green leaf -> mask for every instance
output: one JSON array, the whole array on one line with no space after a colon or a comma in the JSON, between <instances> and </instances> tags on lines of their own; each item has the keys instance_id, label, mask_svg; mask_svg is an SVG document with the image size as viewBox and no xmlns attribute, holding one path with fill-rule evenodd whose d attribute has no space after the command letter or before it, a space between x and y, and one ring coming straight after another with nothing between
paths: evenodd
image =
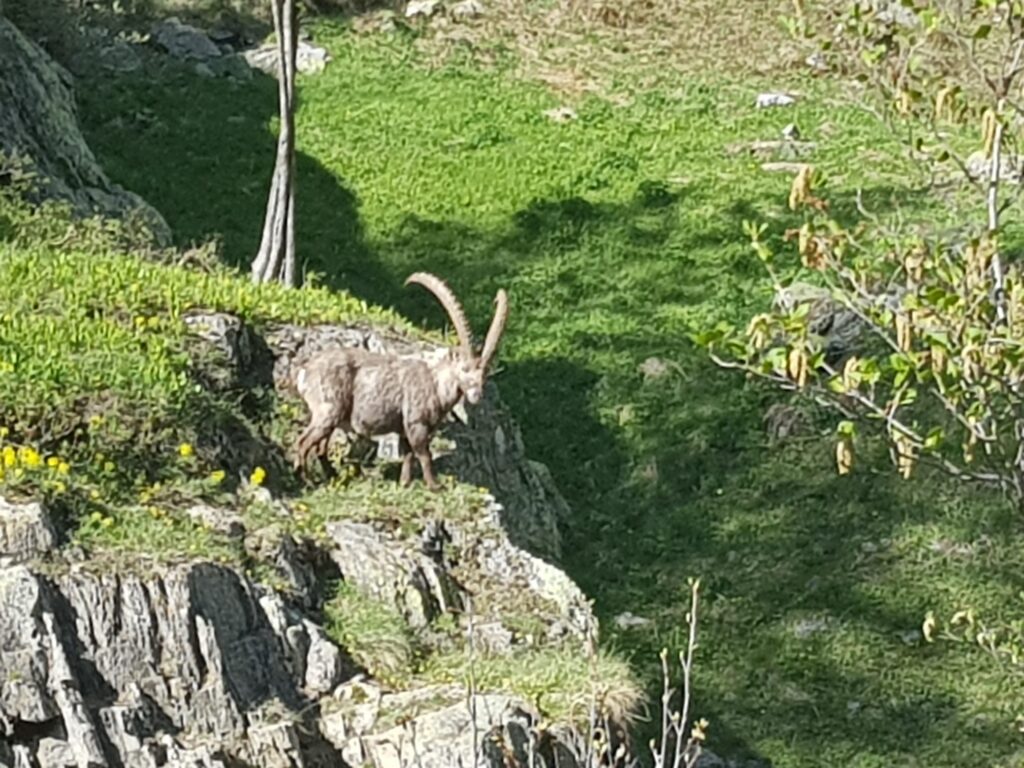
<instances>
[{"instance_id":1,"label":"green leaf","mask_svg":"<svg viewBox=\"0 0 1024 768\"><path fill-rule=\"evenodd\" d=\"M910 362L903 353L894 352L890 354L888 359L890 367L895 371L903 373L908 373L911 368Z\"/></svg>"},{"instance_id":2,"label":"green leaf","mask_svg":"<svg viewBox=\"0 0 1024 768\"><path fill-rule=\"evenodd\" d=\"M933 450L937 449L944 439L944 431L942 427L933 427L926 436L923 445L926 450Z\"/></svg>"}]
</instances>

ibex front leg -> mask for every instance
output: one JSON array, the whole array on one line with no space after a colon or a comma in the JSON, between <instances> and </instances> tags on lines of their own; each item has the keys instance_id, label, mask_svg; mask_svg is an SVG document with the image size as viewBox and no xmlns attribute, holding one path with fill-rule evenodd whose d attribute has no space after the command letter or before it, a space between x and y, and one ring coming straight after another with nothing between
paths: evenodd
<instances>
[{"instance_id":1,"label":"ibex front leg","mask_svg":"<svg viewBox=\"0 0 1024 768\"><path fill-rule=\"evenodd\" d=\"M411 480L411 462L413 453L421 466L425 483L431 491L440 491L440 486L434 476L430 451L431 429L423 424L413 424L406 429L406 436L412 451L403 461L403 481L407 486Z\"/></svg>"},{"instance_id":2,"label":"ibex front leg","mask_svg":"<svg viewBox=\"0 0 1024 768\"><path fill-rule=\"evenodd\" d=\"M399 450L402 456L402 464L400 476L400 484L407 487L412 483L412 471L414 458L415 458L408 440L403 435L399 442Z\"/></svg>"}]
</instances>

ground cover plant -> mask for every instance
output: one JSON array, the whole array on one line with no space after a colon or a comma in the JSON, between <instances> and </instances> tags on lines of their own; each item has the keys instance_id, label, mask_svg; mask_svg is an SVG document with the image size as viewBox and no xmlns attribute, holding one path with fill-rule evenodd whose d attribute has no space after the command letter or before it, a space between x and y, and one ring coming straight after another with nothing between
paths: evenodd
<instances>
[{"instance_id":1,"label":"ground cover plant","mask_svg":"<svg viewBox=\"0 0 1024 768\"><path fill-rule=\"evenodd\" d=\"M710 719L709 745L714 751L770 759L774 765L1013 765L1022 746L1013 723L1024 705L1016 680L981 653L924 641L919 630L926 612L997 611L1014 604L1021 585L1020 519L997 498L966 491L926 472L908 483L872 467L870 448L850 476L836 477L830 424L813 420L803 437L770 448L761 417L777 396L715 369L689 335L720 320L742 321L770 299L742 223L764 219L779 234L800 220L786 205L791 176L764 172L748 151L728 151L732 144L774 138L791 121L816 145L814 164L829 179L835 215L853 217L858 185L868 210L899 206L909 214L940 222L943 208L908 186L900 145L869 116L837 96L829 83L790 73L787 80L741 79L709 71L645 85L623 68L617 102L591 96L572 101L575 118L559 122L544 114L562 103L552 90L517 78L514 59L483 70L473 56L449 55L443 64L416 47L416 34L357 35L342 23L322 22L314 32L335 58L324 75L299 79L297 248L307 270L362 297L439 324L436 307L399 287L409 271L427 267L451 280L472 316L486 316L496 287L508 288L513 307L497 381L522 423L529 452L551 467L575 514L565 527L567 567L596 602L610 646L629 652L657 699L659 649L682 647L687 575L704 578L703 636L694 683L699 715ZM216 236L228 263L244 267L255 252L274 139L274 85L265 79L246 85L200 79L168 66L157 89L145 78L83 80L79 95L90 142L112 176L144 196L165 214L183 244ZM756 93L782 84L802 90L803 96L791 109L756 110ZM625 610L652 620L646 628L617 627L614 618Z\"/></svg>"}]
</instances>

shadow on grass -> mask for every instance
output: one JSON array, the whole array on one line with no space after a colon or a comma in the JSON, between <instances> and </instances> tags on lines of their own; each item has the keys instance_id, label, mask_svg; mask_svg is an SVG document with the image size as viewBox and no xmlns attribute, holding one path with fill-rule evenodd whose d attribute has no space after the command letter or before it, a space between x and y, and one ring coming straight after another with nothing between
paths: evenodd
<instances>
[{"instance_id":1,"label":"shadow on grass","mask_svg":"<svg viewBox=\"0 0 1024 768\"><path fill-rule=\"evenodd\" d=\"M743 218L757 219L758 204L735 206L684 235L674 226L679 207L699 201L682 197L656 207L642 194L623 206L592 204L581 198L538 202L515 214L505 232L478 232L469 227L409 218L396 238L377 246L385 263L427 264L472 293L466 300L472 317L485 318L494 288L511 284L514 300L508 368L498 384L521 424L531 457L548 464L575 511L565 535L565 565L596 604L608 637L630 651L655 703L661 691L656 657L662 647L682 647L686 576L699 574L705 581L704 637L695 679L698 711L712 719L713 749L762 759L750 746L749 734L767 729L815 754L822 745L849 756L918 756L942 741L949 729L968 728L997 755L1013 752L1014 736L997 722L965 718L958 688L930 690L929 676L949 682L944 664L966 673L968 661L956 649L943 657L912 639L935 595L919 572L920 583L894 572L896 557L884 549L908 527L924 526L943 515L934 489L948 487L938 479L905 485L884 469L846 478L835 475L829 440L817 438L769 451L760 424L765 405L779 396L745 387L742 377L717 369L685 338L685 324L659 319L663 306L698 307L716 292L736 318L766 298L745 294L738 282L756 275L759 265L736 248ZM430 299L399 291L388 301L410 317L442 321ZM562 337L553 355L519 352L518 335ZM626 610L656 619L652 630L617 631L613 617ZM1004 584L1008 596L1024 584L1014 565L984 577ZM899 195L896 189L866 191L865 199L880 207ZM651 357L667 362L667 371L647 377L636 366ZM573 317L609 312L616 320L573 327ZM801 633L826 616L825 642L804 639ZM660 267L637 285L634 267L645 260ZM904 664L927 669L900 691ZM965 526L972 537L988 525L981 513ZM622 253L614 255L594 246L615 242ZM843 199L838 214L850 218L856 210ZM916 196L908 194L899 203L912 208ZM680 257L665 265L664 249ZM557 307L541 307L537 292Z\"/></svg>"},{"instance_id":2,"label":"shadow on grass","mask_svg":"<svg viewBox=\"0 0 1024 768\"><path fill-rule=\"evenodd\" d=\"M110 175L152 203L166 218L181 246L217 238L226 263L246 271L258 247L276 148L276 136L270 131L277 118L277 87L274 79L255 71L253 82L239 83L224 78L205 79L167 58L153 58L143 75L116 79L98 78L84 80L78 90L84 133ZM358 212L359 200L342 180L300 150L297 154L297 247L302 272L328 273L332 285L341 285L373 301L394 294L389 275L366 245Z\"/></svg>"},{"instance_id":3,"label":"shadow on grass","mask_svg":"<svg viewBox=\"0 0 1024 768\"><path fill-rule=\"evenodd\" d=\"M929 493L868 474L835 478L827 443L819 440L777 451L766 450L760 426L766 394L746 388L740 377L718 370L685 337L695 324L709 321L708 304L737 321L767 298L748 289L760 268L745 244L740 223L762 218L764 201L742 200L708 218L691 215L710 194L643 181L625 204L593 203L582 197L534 201L496 231L409 215L384 241L369 243L360 222L358 198L345 182L308 155L299 154L298 246L305 268L323 273L330 284L439 327L443 314L427 293L401 288L401 279L414 268L429 268L452 282L480 334L486 326L496 288L509 287L513 306L499 387L521 424L530 456L548 465L575 512L564 531L566 567L596 603L614 644L627 648L658 701L657 651L682 643L686 575L705 579L704 638L695 681L699 714L710 715L715 751L752 754L749 733L805 743L808 756L825 746L853 757L867 753L902 758L969 726L952 695L916 679L912 692L899 692L888 664L943 664L919 648L904 648L898 635L918 626L930 596L924 587L879 599L875 585L889 576L892 560L866 556L865 544L878 548L908 522L922 522L938 512ZM82 101L87 135L111 175L161 209L182 243L219 236L227 261L244 269L257 247L274 152L275 83L260 76L249 86L198 79L175 69L154 86L151 78L89 83ZM806 642L794 634L793 625L829 615L851 634ZM650 630L615 630L612 618L626 610L655 619ZM1010 735L971 725L994 750L1010 749ZM882 661L844 661L863 639ZM896 191L876 188L865 195L869 208L884 206ZM1019 585L1017 573L997 571L990 578ZM637 367L650 358L665 364L647 375ZM837 202L840 218L853 216L852 200ZM871 702L859 717L850 702Z\"/></svg>"}]
</instances>

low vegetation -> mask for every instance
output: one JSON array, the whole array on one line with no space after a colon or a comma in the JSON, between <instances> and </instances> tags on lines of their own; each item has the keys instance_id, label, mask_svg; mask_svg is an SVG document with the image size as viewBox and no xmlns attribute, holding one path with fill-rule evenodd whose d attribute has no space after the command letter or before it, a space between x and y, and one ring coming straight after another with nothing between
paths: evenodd
<instances>
[{"instance_id":1,"label":"low vegetation","mask_svg":"<svg viewBox=\"0 0 1024 768\"><path fill-rule=\"evenodd\" d=\"M205 443L211 429L233 422L258 437L272 417L234 402L230 393L212 393L198 384L201 363L195 363L195 338L182 319L190 309L230 311L257 327L269 322L367 321L408 328L395 314L369 307L364 301L325 289L291 292L275 286L255 287L220 266L203 273L118 250L120 233L115 224L96 221L73 223L60 205L50 204L34 209L20 202L16 192L8 190L0 194L0 304L4 309L0 319L0 429L13 450L28 453L4 475L7 484L33 483L31 456L38 455L41 469L55 456L60 467L73 467L72 478L116 501L124 501L123 491L200 476L215 486L226 477Z\"/></svg>"},{"instance_id":2,"label":"low vegetation","mask_svg":"<svg viewBox=\"0 0 1024 768\"><path fill-rule=\"evenodd\" d=\"M326 608L326 628L332 638L346 649L357 663L385 685L409 686L417 650L415 636L399 612L391 606L374 599L349 583L341 583Z\"/></svg>"}]
</instances>

